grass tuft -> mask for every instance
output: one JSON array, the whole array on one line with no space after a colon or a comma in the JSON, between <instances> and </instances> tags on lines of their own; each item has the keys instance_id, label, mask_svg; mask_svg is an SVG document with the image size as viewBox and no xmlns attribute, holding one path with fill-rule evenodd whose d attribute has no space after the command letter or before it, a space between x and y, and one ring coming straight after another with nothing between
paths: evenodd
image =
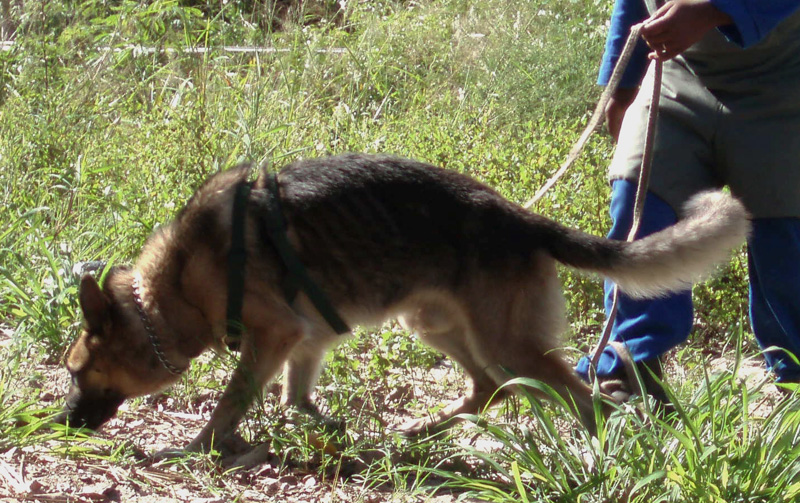
<instances>
[{"instance_id":1,"label":"grass tuft","mask_svg":"<svg viewBox=\"0 0 800 503\"><path fill-rule=\"evenodd\" d=\"M131 464L141 452L129 444L48 426L42 369L56 366L79 328L75 263L100 259L119 264L132 261L148 233L173 216L207 175L241 162L283 164L297 158L352 151L389 152L425 160L481 179L513 201L525 202L562 163L600 94L594 83L611 5L606 1L526 2L451 0L342 2L344 13L319 0L291 12L275 8L276 2L95 1L11 2L15 44L0 52L0 222L0 351L6 363L0 374L0 451L7 454L36 443L70 459L98 459ZM771 384L740 382L735 372L758 348L744 336L746 258L740 253L728 268L695 290L698 340L676 353L687 372L673 390L678 414L671 421L624 407L600 423L598 437L589 437L570 416L570 404L530 379L518 383L554 401L525 397L434 438L409 440L392 433L398 423L418 416L463 392L463 373L393 325L359 335L330 357L318 390L332 417L347 419L345 431L299 417L291 420L270 393L243 427L248 441L269 443L278 470L312 473L338 489L341 482L360 485L359 499L376 490L408 495L454 492L494 501L794 501L800 492L797 392L772 406ZM536 211L597 235L606 233L608 190L604 172L613 148L607 138L596 137L571 173L540 202ZM170 407L202 416L224 385L232 360L224 355L199 361L181 382L163 395L134 401L130 409ZM597 339L603 319L599 280L562 272L572 328L568 348L577 356ZM174 466L216 496L220 475L198 476L193 467L210 467L208 456ZM725 348L736 357L728 372L711 370L700 347ZM262 52L230 52L226 46L263 47ZM141 483L162 487L164 479L146 474Z\"/></svg>"}]
</instances>

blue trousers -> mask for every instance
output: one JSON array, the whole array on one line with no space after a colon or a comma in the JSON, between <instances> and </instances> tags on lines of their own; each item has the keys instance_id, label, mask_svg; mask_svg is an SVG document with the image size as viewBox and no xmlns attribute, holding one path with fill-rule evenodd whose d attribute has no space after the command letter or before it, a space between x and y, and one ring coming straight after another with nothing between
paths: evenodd
<instances>
[{"instance_id":1,"label":"blue trousers","mask_svg":"<svg viewBox=\"0 0 800 503\"><path fill-rule=\"evenodd\" d=\"M800 355L800 218L762 218L753 220L753 232L747 243L750 291L749 296L751 325L757 341L764 353L767 364L779 381L800 381L800 367L791 355ZM688 291L663 298L648 300L634 300L620 293L617 316L612 327L612 340L625 342L635 361L650 360L687 340L693 324L692 292ZM610 212L613 220L609 238L624 240L631 227L636 185L626 179L613 182ZM677 215L670 205L652 193L647 194L639 236L647 236L677 222ZM623 371L622 363L613 348L605 347L598 364L597 376L617 375ZM579 375L586 378L590 363L588 357L583 357L575 368ZM613 283L605 281L605 308L608 313L611 308Z\"/></svg>"}]
</instances>

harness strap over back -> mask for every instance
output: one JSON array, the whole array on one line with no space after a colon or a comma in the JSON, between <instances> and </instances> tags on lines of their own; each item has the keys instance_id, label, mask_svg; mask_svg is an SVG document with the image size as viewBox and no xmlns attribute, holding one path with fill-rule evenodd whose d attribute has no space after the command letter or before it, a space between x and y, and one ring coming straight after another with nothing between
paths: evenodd
<instances>
[{"instance_id":1,"label":"harness strap over back","mask_svg":"<svg viewBox=\"0 0 800 503\"><path fill-rule=\"evenodd\" d=\"M276 173L270 173L264 170L261 175L259 182L263 183L263 189L248 182L243 182L237 186L233 208L232 237L232 244L228 260L228 293L227 316L228 339L235 345L242 334L242 309L243 301L246 257L245 236L245 225L248 203L255 205L264 231L275 249L286 270L282 288L285 297L290 306L294 301L299 290L304 292L320 314L337 334L350 333L350 327L345 323L320 287L309 275L288 238L286 224L282 211Z\"/></svg>"},{"instance_id":2,"label":"harness strap over back","mask_svg":"<svg viewBox=\"0 0 800 503\"><path fill-rule=\"evenodd\" d=\"M242 337L242 313L247 252L245 245L245 226L247 206L253 183L244 182L237 185L234 199L231 230L231 247L228 257L228 290L226 315L227 319L227 335L230 340L237 341Z\"/></svg>"}]
</instances>

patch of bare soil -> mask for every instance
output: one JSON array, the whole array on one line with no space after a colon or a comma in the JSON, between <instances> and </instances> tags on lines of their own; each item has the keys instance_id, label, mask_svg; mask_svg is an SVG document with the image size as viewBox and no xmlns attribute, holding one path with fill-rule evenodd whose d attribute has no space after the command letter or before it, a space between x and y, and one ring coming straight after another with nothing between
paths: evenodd
<instances>
[{"instance_id":1,"label":"patch of bare soil","mask_svg":"<svg viewBox=\"0 0 800 503\"><path fill-rule=\"evenodd\" d=\"M226 470L207 456L155 462L148 458L148 454L161 450L186 445L207 421L218 394L210 391L194 401L191 407L163 395L151 397L140 404L123 404L117 416L83 441L49 440L9 447L0 442L0 502L127 502L136 503L187 502L200 503L231 502L357 502L374 503L387 501L449 503L456 500L456 495L419 491L412 494L400 492L391 487L369 487L357 478L347 479L336 472L320 475L320 470L280 462L271 451L269 444L263 444L252 451L258 462L252 469ZM68 373L59 366L32 364L28 371L31 377L29 384L38 389L40 407L60 407L68 384ZM401 422L403 414L398 408L398 416L387 422Z\"/></svg>"},{"instance_id":2,"label":"patch of bare soil","mask_svg":"<svg viewBox=\"0 0 800 503\"><path fill-rule=\"evenodd\" d=\"M163 395L147 399L143 403L123 404L119 414L99 431L82 441L63 442L57 439L9 444L0 439L0 502L129 502L133 503L190 502L204 503L225 502L358 502L373 503L389 501L449 503L455 501L472 501L462 495L438 492L432 486L429 491L403 492L389 486L377 487L364 478L345 476L342 472L320 470L316 467L281 463L269 444L263 444L252 452L259 458L253 468L227 471L208 457L197 457L167 462L154 462L146 456L161 449L176 448L187 444L206 422L216 402L217 391L204 391L190 403ZM452 366L445 360L432 371L418 374L413 370L405 370L403 385L382 389L370 388L370 397L350 397L348 403L357 411L372 402L380 423L389 430L412 417L404 405L411 395L419 407L435 407L458 394L450 385L455 378ZM68 374L61 367L31 363L23 371L25 388L36 390L34 407L60 407L68 384ZM753 386L761 385L762 397L750 407L754 416L765 416L782 397L758 357L741 362L737 376ZM729 371L735 366L730 351L712 351L701 356L711 373ZM669 357L666 368L667 380L672 384L698 380L698 373ZM468 440L473 449L486 439ZM502 448L496 445L486 445L485 450Z\"/></svg>"}]
</instances>

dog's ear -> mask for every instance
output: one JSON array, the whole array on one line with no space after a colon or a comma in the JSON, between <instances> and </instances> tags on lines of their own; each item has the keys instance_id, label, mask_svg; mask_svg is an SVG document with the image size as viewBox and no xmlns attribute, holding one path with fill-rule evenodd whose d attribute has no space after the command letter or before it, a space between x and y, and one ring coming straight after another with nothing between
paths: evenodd
<instances>
[{"instance_id":1,"label":"dog's ear","mask_svg":"<svg viewBox=\"0 0 800 503\"><path fill-rule=\"evenodd\" d=\"M91 332L102 333L103 327L108 319L109 313L109 304L105 295L96 281L92 276L87 274L82 277L79 292L79 302L85 319Z\"/></svg>"}]
</instances>

